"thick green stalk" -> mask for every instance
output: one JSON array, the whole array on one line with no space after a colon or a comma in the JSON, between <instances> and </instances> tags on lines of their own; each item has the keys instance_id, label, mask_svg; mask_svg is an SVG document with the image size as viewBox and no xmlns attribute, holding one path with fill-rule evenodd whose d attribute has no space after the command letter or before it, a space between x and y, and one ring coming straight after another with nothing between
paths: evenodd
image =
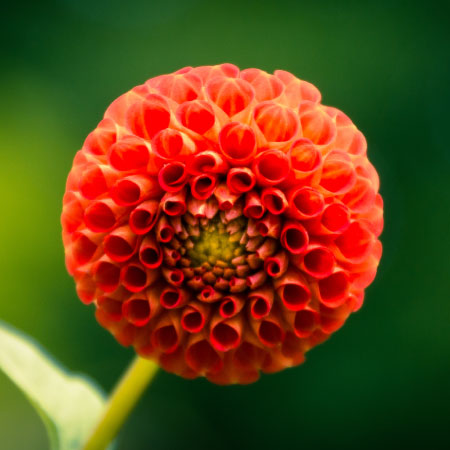
<instances>
[{"instance_id":1,"label":"thick green stalk","mask_svg":"<svg viewBox=\"0 0 450 450\"><path fill-rule=\"evenodd\" d=\"M106 407L103 415L83 449L84 450L104 450L116 436L135 405L148 385L152 380L157 372L159 366L154 362L137 356L121 379L111 395Z\"/></svg>"}]
</instances>

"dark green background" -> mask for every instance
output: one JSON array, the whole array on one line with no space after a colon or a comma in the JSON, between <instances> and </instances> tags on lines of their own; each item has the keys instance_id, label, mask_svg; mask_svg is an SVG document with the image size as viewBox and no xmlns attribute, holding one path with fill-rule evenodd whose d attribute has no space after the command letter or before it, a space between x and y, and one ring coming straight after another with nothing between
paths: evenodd
<instances>
[{"instance_id":1,"label":"dark green background","mask_svg":"<svg viewBox=\"0 0 450 450\"><path fill-rule=\"evenodd\" d=\"M109 390L133 355L96 324L92 310L78 302L72 281L65 272L59 220L64 184L74 155L90 130L94 128L108 104L121 93L153 76L185 66L232 62L243 68L284 69L319 86L325 103L344 110L367 136L370 158L380 172L385 209L384 253L377 279L367 292L365 305L330 341L310 352L305 365L263 378L252 386L217 387L203 380L189 381L161 372L122 431L119 449L274 449L449 448L450 442L450 168L449 85L450 9L442 3L427 2L231 1L115 1L68 0L10 4L0 16L1 57L0 118L0 181L1 203L0 238L0 318L34 336L69 369L89 374ZM0 375L0 446L2 450L47 448L44 430L31 406L4 376Z\"/></svg>"}]
</instances>

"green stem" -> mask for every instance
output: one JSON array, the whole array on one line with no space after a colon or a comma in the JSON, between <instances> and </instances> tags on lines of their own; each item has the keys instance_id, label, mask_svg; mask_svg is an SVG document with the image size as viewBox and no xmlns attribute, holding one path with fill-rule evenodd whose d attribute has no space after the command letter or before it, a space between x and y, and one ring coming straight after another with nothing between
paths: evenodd
<instances>
[{"instance_id":1,"label":"green stem","mask_svg":"<svg viewBox=\"0 0 450 450\"><path fill-rule=\"evenodd\" d=\"M145 389L152 380L157 372L158 368L157 364L152 361L138 357L136 357L117 385L110 397L102 417L82 450L102 450L106 449L108 445L116 436Z\"/></svg>"}]
</instances>

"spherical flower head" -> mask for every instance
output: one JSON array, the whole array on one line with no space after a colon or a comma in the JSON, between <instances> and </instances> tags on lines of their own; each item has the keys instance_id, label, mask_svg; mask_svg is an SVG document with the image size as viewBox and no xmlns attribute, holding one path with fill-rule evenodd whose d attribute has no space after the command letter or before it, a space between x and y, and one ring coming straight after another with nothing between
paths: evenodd
<instances>
[{"instance_id":1,"label":"spherical flower head","mask_svg":"<svg viewBox=\"0 0 450 450\"><path fill-rule=\"evenodd\" d=\"M67 182L62 215L63 237L68 271L75 279L78 295L85 304L94 303L98 322L112 333L121 344L134 347L140 356L157 360L164 369L187 378L203 376L218 384L254 382L261 372L276 372L303 362L305 352L330 337L363 302L364 289L373 281L381 255L380 235L383 225L383 208L377 172L367 158L365 138L348 117L337 109L322 105L320 92L313 85L279 69L272 74L256 69L240 70L230 63L215 66L187 67L174 73L153 78L116 99L75 157Z\"/></svg>"}]
</instances>

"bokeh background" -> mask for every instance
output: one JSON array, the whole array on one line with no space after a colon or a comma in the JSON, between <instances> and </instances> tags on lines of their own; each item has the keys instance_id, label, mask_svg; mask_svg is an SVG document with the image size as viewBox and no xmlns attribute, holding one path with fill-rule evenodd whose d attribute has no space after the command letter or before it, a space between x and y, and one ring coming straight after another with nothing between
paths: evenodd
<instances>
[{"instance_id":1,"label":"bokeh background","mask_svg":"<svg viewBox=\"0 0 450 450\"><path fill-rule=\"evenodd\" d=\"M0 86L0 184L1 206L0 235L0 318L34 336L69 369L89 374L109 391L133 355L96 324L92 310L78 302L71 278L65 273L59 219L65 180L75 153L113 99L146 79L184 66L233 62L242 68L285 69L319 86L325 103L338 107L348 114L368 138L370 158L380 172L385 206L384 254L377 279L368 290L365 305L328 342L309 353L305 365L266 377L251 386L217 387L203 380L187 381L161 371L121 433L118 449L250 449L298 448L307 449L450 448L450 115L450 12L449 3L380 0L376 2L293 1L119 0L45 0L37 2L9 2L0 16L1 57ZM40 419L13 384L0 374L0 446L3 450L46 449L48 445Z\"/></svg>"}]
</instances>

